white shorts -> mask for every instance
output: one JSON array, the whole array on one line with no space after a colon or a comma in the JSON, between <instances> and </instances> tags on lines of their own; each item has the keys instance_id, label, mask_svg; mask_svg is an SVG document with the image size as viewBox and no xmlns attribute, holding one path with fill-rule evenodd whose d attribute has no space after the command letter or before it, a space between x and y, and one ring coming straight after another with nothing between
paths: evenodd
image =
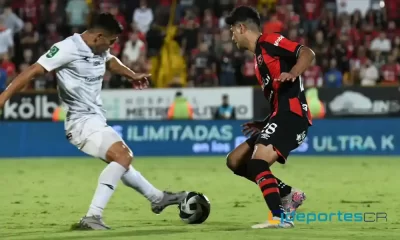
<instances>
[{"instance_id":1,"label":"white shorts","mask_svg":"<svg viewBox=\"0 0 400 240\"><path fill-rule=\"evenodd\" d=\"M104 119L97 116L93 116L83 121L77 122L72 123L72 122L67 123L66 134L68 140L75 146L83 152L91 156L105 160L106 160L106 154L109 149L114 143L119 142L124 140L121 137L112 127L108 126Z\"/></svg>"}]
</instances>

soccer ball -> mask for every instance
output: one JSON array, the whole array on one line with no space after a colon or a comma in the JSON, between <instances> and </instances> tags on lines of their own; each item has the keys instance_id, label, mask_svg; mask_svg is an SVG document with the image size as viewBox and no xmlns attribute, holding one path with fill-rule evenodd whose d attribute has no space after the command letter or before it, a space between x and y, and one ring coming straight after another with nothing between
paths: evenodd
<instances>
[{"instance_id":1,"label":"soccer ball","mask_svg":"<svg viewBox=\"0 0 400 240\"><path fill-rule=\"evenodd\" d=\"M206 196L200 193L194 192L189 192L187 196L179 205L180 212L179 215L182 220L186 223L191 224L200 224L204 222L208 217L210 213L210 202Z\"/></svg>"}]
</instances>

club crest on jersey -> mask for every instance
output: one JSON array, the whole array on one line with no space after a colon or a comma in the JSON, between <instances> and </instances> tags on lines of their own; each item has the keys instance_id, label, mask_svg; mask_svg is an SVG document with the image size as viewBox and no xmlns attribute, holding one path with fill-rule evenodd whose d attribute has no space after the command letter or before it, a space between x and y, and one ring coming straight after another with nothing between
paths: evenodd
<instances>
[{"instance_id":1,"label":"club crest on jersey","mask_svg":"<svg viewBox=\"0 0 400 240\"><path fill-rule=\"evenodd\" d=\"M257 57L257 61L258 65L262 65L263 59L262 55L258 55Z\"/></svg>"}]
</instances>

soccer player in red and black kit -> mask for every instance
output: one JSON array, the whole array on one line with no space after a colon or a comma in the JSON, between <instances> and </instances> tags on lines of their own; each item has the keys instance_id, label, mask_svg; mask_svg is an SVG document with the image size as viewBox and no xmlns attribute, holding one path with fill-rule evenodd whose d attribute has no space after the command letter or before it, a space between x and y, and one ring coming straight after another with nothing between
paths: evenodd
<instances>
[{"instance_id":1,"label":"soccer player in red and black kit","mask_svg":"<svg viewBox=\"0 0 400 240\"><path fill-rule=\"evenodd\" d=\"M236 174L246 178L258 185L271 212L275 221L270 221L260 224L254 225L253 228L289 228L294 227L293 221L286 217L282 218L287 220L281 221L281 216L286 216L287 212L297 209L305 199L304 193L285 184L274 176L270 168L273 163L277 162L284 164L290 152L295 149L303 142L312 123L305 96L302 81L300 76L311 64L315 56L314 52L309 48L289 40L279 34L261 34L260 29L260 17L257 11L250 7L242 6L234 9L226 19L227 24L231 26L231 30L233 35L232 39L236 44L238 48L249 50L256 55L254 61L258 80L265 97L270 102L272 114L262 121L255 121L243 125L243 132L251 136L246 142L240 145L227 156L227 166Z\"/></svg>"}]
</instances>

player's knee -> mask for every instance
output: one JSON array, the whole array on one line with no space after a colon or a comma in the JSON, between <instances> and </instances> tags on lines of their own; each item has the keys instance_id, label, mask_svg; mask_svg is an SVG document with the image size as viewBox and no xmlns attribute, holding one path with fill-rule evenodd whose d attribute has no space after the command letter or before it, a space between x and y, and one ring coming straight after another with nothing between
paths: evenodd
<instances>
[{"instance_id":1,"label":"player's knee","mask_svg":"<svg viewBox=\"0 0 400 240\"><path fill-rule=\"evenodd\" d=\"M233 172L235 172L237 170L238 166L237 161L236 162L234 156L232 156L232 153L229 153L226 158L226 164L229 169Z\"/></svg>"},{"instance_id":2,"label":"player's knee","mask_svg":"<svg viewBox=\"0 0 400 240\"><path fill-rule=\"evenodd\" d=\"M252 159L260 159L266 161L271 166L279 157L272 145L268 145L266 146L262 144L257 144L254 150L252 157Z\"/></svg>"},{"instance_id":3,"label":"player's knee","mask_svg":"<svg viewBox=\"0 0 400 240\"><path fill-rule=\"evenodd\" d=\"M133 160L133 154L129 151L123 151L116 153L114 159L112 160L118 163L127 169L129 169L129 167L131 164Z\"/></svg>"}]
</instances>

